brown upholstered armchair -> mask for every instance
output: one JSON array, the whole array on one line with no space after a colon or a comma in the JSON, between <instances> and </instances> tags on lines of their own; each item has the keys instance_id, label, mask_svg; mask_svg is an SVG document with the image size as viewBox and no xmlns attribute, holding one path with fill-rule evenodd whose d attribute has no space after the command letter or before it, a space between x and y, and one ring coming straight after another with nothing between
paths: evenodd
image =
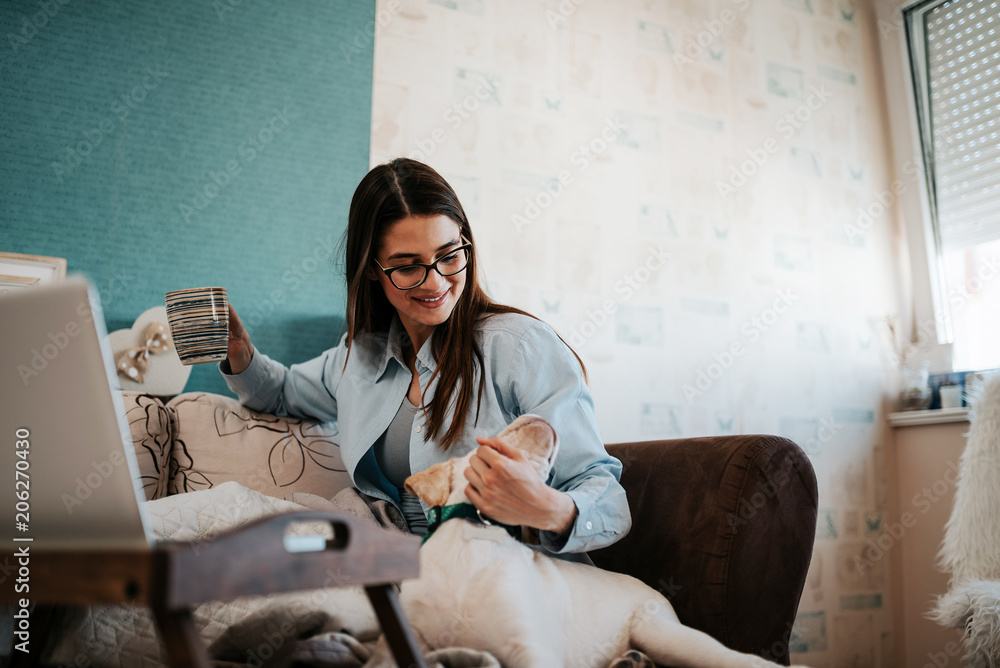
<instances>
[{"instance_id":1,"label":"brown upholstered armchair","mask_svg":"<svg viewBox=\"0 0 1000 668\"><path fill-rule=\"evenodd\" d=\"M621 541L589 555L599 567L632 575L668 596L682 623L708 633L731 648L789 665L788 641L811 558L817 517L818 495L815 473L807 456L795 443L781 437L748 435L683 439L607 445L608 452L623 461L622 483L627 492L633 519L632 531Z\"/></svg>"}]
</instances>

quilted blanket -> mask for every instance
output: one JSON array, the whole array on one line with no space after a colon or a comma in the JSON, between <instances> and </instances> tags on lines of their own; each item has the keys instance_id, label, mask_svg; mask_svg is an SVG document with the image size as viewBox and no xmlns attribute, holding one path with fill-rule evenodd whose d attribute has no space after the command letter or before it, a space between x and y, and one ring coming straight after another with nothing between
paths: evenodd
<instances>
[{"instance_id":1,"label":"quilted blanket","mask_svg":"<svg viewBox=\"0 0 1000 668\"><path fill-rule=\"evenodd\" d=\"M215 666L315 666L324 668L361 667L372 657L381 631L362 587L341 587L209 603L196 607L192 616ZM264 495L229 481L212 488L150 501L147 505L157 537L177 541L199 541L265 516L296 510L312 509L345 512L396 531L405 531L403 520L389 504L364 497L351 487L329 500L310 494L296 493L283 500ZM45 662L58 665L89 665L99 668L161 667L165 665L150 611L136 606L96 606L65 611L54 634L59 639ZM432 652L427 658L432 665L470 668L499 666L494 657L470 650L455 648Z\"/></svg>"}]
</instances>

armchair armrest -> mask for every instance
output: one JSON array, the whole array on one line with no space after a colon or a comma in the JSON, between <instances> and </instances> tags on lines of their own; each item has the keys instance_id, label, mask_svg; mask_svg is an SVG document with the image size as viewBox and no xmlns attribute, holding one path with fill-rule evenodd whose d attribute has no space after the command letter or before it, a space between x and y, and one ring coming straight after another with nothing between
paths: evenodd
<instances>
[{"instance_id":1,"label":"armchair armrest","mask_svg":"<svg viewBox=\"0 0 1000 668\"><path fill-rule=\"evenodd\" d=\"M790 440L772 436L743 435L670 440L607 445L608 452L623 462L622 484L626 490L633 519L632 530L623 540L589 555L599 567L632 575L668 596L683 624L702 630L735 650L766 656L779 663L788 663L788 639L811 559L818 507L817 483L811 463L803 451Z\"/></svg>"}]
</instances>

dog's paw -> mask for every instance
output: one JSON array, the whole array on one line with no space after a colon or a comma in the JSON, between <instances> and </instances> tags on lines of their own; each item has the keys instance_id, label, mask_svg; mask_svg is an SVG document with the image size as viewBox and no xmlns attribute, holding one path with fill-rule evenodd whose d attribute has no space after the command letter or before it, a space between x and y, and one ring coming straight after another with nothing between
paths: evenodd
<instances>
[{"instance_id":1,"label":"dog's paw","mask_svg":"<svg viewBox=\"0 0 1000 668\"><path fill-rule=\"evenodd\" d=\"M631 650L617 659L609 665L609 668L656 668L652 660L641 652L637 650Z\"/></svg>"}]
</instances>

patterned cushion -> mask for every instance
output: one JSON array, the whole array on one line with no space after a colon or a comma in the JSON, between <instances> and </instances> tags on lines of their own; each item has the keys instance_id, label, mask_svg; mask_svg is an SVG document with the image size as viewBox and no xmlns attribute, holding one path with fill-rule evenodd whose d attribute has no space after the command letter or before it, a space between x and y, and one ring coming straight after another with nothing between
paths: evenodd
<instances>
[{"instance_id":1,"label":"patterned cushion","mask_svg":"<svg viewBox=\"0 0 1000 668\"><path fill-rule=\"evenodd\" d=\"M168 460L171 448L174 426L171 419L171 412L154 396L138 392L123 391L121 395L130 429L146 500L158 499L167 496L168 471Z\"/></svg>"},{"instance_id":2,"label":"patterned cushion","mask_svg":"<svg viewBox=\"0 0 1000 668\"><path fill-rule=\"evenodd\" d=\"M235 481L246 487L276 498L283 498L296 492L307 492L329 499L341 490L352 485L341 457L335 424L258 413L241 406L235 399L208 393L184 393L170 400L166 406L177 416L177 427L170 455L168 493L175 494L210 488L227 481Z\"/></svg>"}]
</instances>

